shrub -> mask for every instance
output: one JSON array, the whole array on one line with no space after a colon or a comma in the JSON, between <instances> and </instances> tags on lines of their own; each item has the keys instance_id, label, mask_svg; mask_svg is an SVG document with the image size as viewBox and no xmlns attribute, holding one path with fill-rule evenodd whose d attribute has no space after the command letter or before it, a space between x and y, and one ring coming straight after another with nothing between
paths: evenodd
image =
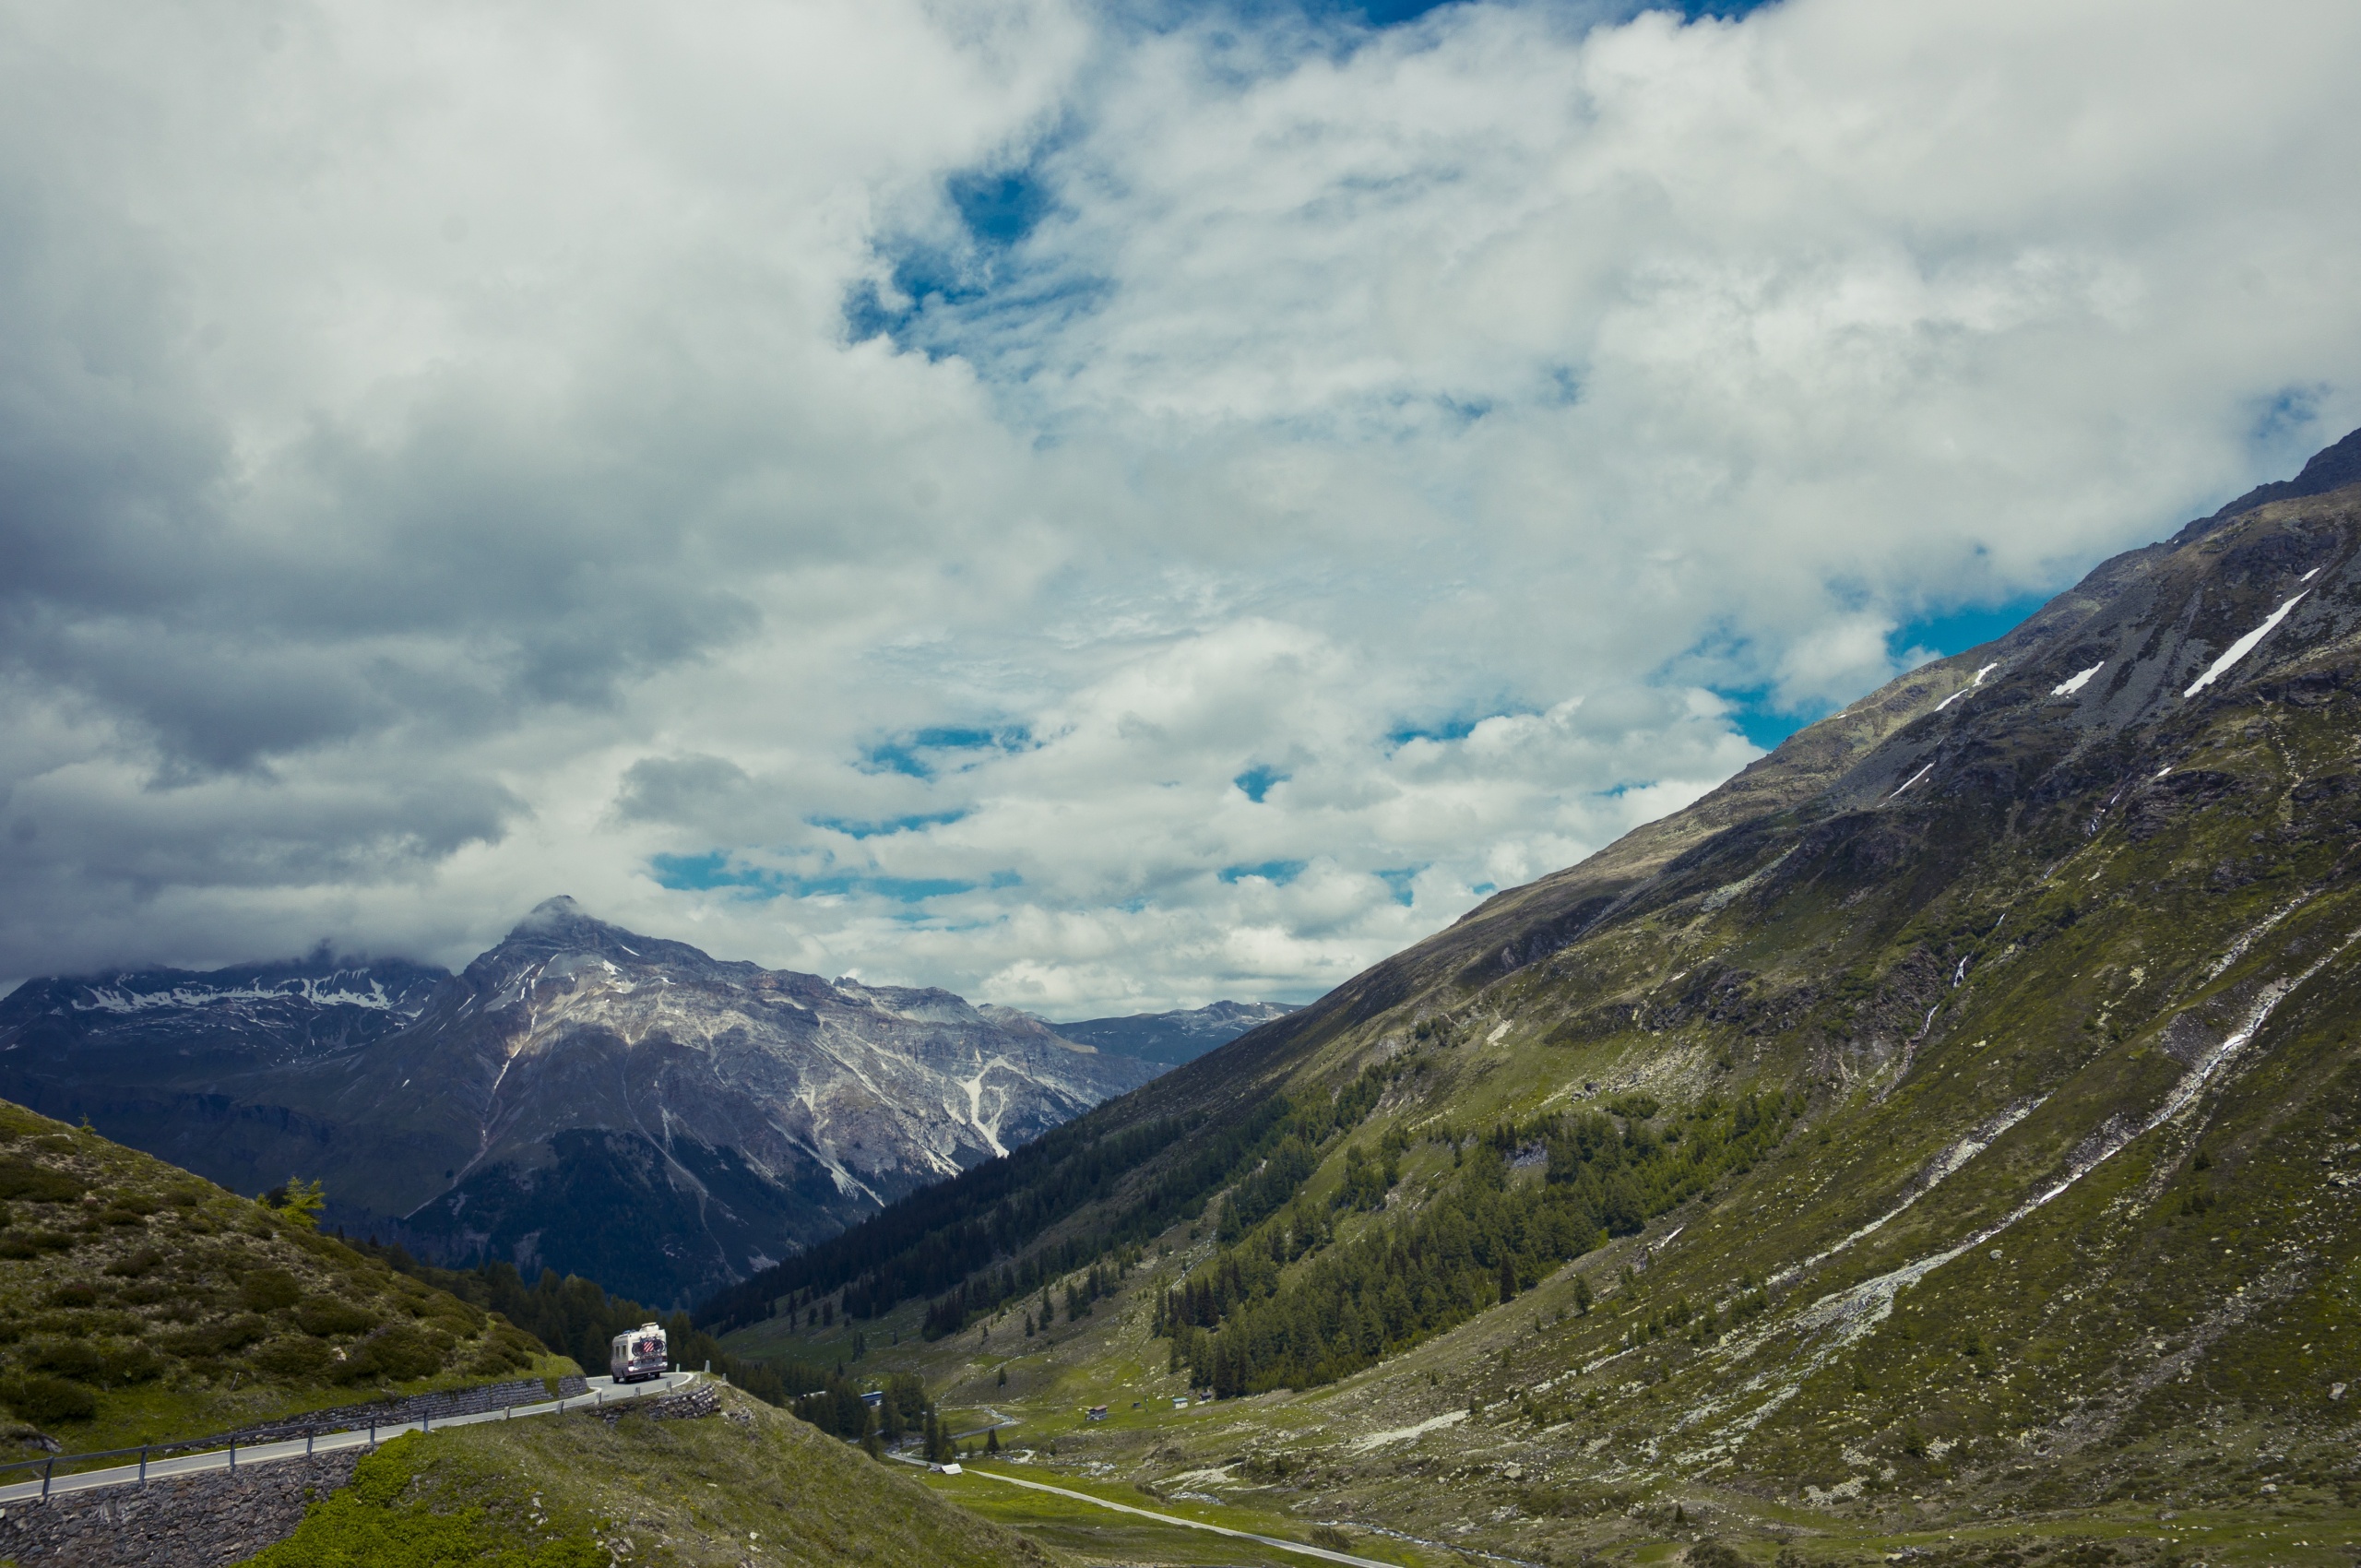
<instances>
[{"instance_id":1,"label":"shrub","mask_svg":"<svg viewBox=\"0 0 2361 1568\"><path fill-rule=\"evenodd\" d=\"M18 1418L37 1425L87 1419L96 1412L96 1399L88 1390L62 1379L36 1374L0 1379L0 1398Z\"/></svg>"},{"instance_id":2,"label":"shrub","mask_svg":"<svg viewBox=\"0 0 2361 1568\"><path fill-rule=\"evenodd\" d=\"M161 1375L167 1364L146 1346L135 1343L103 1350L98 1379L104 1386L123 1386L152 1380Z\"/></svg>"},{"instance_id":3,"label":"shrub","mask_svg":"<svg viewBox=\"0 0 2361 1568\"><path fill-rule=\"evenodd\" d=\"M143 1248L105 1266L101 1273L107 1276L119 1278L138 1278L153 1271L162 1261L162 1254L155 1248Z\"/></svg>"},{"instance_id":4,"label":"shrub","mask_svg":"<svg viewBox=\"0 0 2361 1568\"><path fill-rule=\"evenodd\" d=\"M1749 1560L1735 1549L1717 1540L1706 1539L1691 1546L1686 1555L1686 1561L1693 1568L1750 1568Z\"/></svg>"},{"instance_id":5,"label":"shrub","mask_svg":"<svg viewBox=\"0 0 2361 1568\"><path fill-rule=\"evenodd\" d=\"M26 1359L30 1365L39 1370L77 1379L94 1378L101 1372L103 1363L100 1351L85 1340L65 1338L37 1341L31 1346Z\"/></svg>"},{"instance_id":6,"label":"shrub","mask_svg":"<svg viewBox=\"0 0 2361 1568\"><path fill-rule=\"evenodd\" d=\"M333 1365L333 1354L329 1347L317 1338L305 1337L283 1337L268 1342L250 1358L257 1368L273 1375L292 1381L316 1380Z\"/></svg>"},{"instance_id":7,"label":"shrub","mask_svg":"<svg viewBox=\"0 0 2361 1568\"><path fill-rule=\"evenodd\" d=\"M160 1343L172 1354L192 1361L209 1359L242 1348L267 1336L269 1326L257 1316L241 1315L221 1322L167 1335Z\"/></svg>"},{"instance_id":8,"label":"shrub","mask_svg":"<svg viewBox=\"0 0 2361 1568\"><path fill-rule=\"evenodd\" d=\"M240 1303L254 1312L276 1311L295 1305L303 1294L300 1283L291 1275L279 1269L257 1269L247 1272L239 1282Z\"/></svg>"},{"instance_id":9,"label":"shrub","mask_svg":"<svg viewBox=\"0 0 2361 1568\"><path fill-rule=\"evenodd\" d=\"M356 1381L375 1376L399 1383L431 1375L442 1368L443 1356L426 1336L412 1328L398 1325L386 1328L357 1348L337 1373L340 1381Z\"/></svg>"},{"instance_id":10,"label":"shrub","mask_svg":"<svg viewBox=\"0 0 2361 1568\"><path fill-rule=\"evenodd\" d=\"M47 1299L49 1305L65 1308L87 1308L96 1306L98 1300L98 1293L95 1288L86 1283L75 1282L64 1285L52 1291Z\"/></svg>"},{"instance_id":11,"label":"shrub","mask_svg":"<svg viewBox=\"0 0 2361 1568\"><path fill-rule=\"evenodd\" d=\"M320 1337L363 1333L376 1326L380 1320L374 1313L352 1302L328 1297L314 1297L303 1301L295 1314L295 1321L305 1334Z\"/></svg>"},{"instance_id":12,"label":"shrub","mask_svg":"<svg viewBox=\"0 0 2361 1568\"><path fill-rule=\"evenodd\" d=\"M32 1258L42 1252L69 1250L76 1244L71 1235L50 1229L10 1230L0 1237L0 1258L16 1259Z\"/></svg>"},{"instance_id":13,"label":"shrub","mask_svg":"<svg viewBox=\"0 0 2361 1568\"><path fill-rule=\"evenodd\" d=\"M83 1183L67 1173L48 1170L20 1158L0 1159L0 1199L19 1199L39 1203L71 1203L78 1200L87 1189Z\"/></svg>"}]
</instances>

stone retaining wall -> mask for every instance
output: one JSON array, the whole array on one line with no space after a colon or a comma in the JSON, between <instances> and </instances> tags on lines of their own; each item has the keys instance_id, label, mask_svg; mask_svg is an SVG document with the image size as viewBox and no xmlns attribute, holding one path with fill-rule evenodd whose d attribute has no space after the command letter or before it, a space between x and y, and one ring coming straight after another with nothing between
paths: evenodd
<instances>
[{"instance_id":1,"label":"stone retaining wall","mask_svg":"<svg viewBox=\"0 0 2361 1568\"><path fill-rule=\"evenodd\" d=\"M241 1561L290 1536L300 1523L307 1502L346 1485L363 1450L352 1450L241 1468L62 1495L0 1508L0 1560L12 1559L23 1568L53 1563L72 1568L212 1568Z\"/></svg>"},{"instance_id":2,"label":"stone retaining wall","mask_svg":"<svg viewBox=\"0 0 2361 1568\"><path fill-rule=\"evenodd\" d=\"M552 1397L541 1379L522 1379L396 1399L317 1410L241 1430L234 1434L240 1444L303 1437L307 1431L321 1432L366 1429L372 1422L382 1427L429 1419L435 1421L545 1400ZM573 1398L589 1392L583 1376L568 1375L560 1380L559 1396Z\"/></svg>"}]
</instances>

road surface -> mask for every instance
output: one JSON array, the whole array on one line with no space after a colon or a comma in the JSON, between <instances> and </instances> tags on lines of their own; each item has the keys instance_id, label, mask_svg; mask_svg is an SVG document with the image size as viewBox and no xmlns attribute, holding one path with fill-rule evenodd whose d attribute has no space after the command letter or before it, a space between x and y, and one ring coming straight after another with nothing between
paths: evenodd
<instances>
[{"instance_id":1,"label":"road surface","mask_svg":"<svg viewBox=\"0 0 2361 1568\"><path fill-rule=\"evenodd\" d=\"M150 1459L145 1467L145 1479L150 1480L229 1469L370 1445L431 1424L414 1420L362 1429L236 1447L234 1454L228 1448ZM589 1378L590 1392L564 1399L545 1400L504 1409L431 1420L433 1429L549 1415L671 1393L694 1383L700 1374L683 1370L641 1384L617 1386L610 1376ZM141 1467L136 1462L107 1468L54 1474L47 1486L50 1496L141 1482ZM35 1468L31 1479L0 1486L0 1507L43 1496L43 1481ZM70 1462L72 1455L60 1455L60 1464ZM6 1473L27 1474L22 1468Z\"/></svg>"}]
</instances>

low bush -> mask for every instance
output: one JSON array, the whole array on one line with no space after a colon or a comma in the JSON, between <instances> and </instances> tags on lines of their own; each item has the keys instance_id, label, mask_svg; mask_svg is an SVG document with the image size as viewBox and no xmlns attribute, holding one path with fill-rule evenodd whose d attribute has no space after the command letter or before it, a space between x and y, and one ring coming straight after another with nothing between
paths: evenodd
<instances>
[{"instance_id":1,"label":"low bush","mask_svg":"<svg viewBox=\"0 0 2361 1568\"><path fill-rule=\"evenodd\" d=\"M38 1203L72 1203L79 1200L87 1190L84 1183L68 1173L49 1170L20 1158L0 1158L0 1199L19 1199Z\"/></svg>"},{"instance_id":2,"label":"low bush","mask_svg":"<svg viewBox=\"0 0 2361 1568\"><path fill-rule=\"evenodd\" d=\"M250 1357L252 1363L266 1373L291 1381L311 1381L325 1375L334 1364L333 1349L316 1337L280 1337L266 1344Z\"/></svg>"},{"instance_id":3,"label":"low bush","mask_svg":"<svg viewBox=\"0 0 2361 1568\"><path fill-rule=\"evenodd\" d=\"M143 1344L133 1343L101 1350L98 1380L104 1386L123 1386L152 1381L168 1370L165 1360Z\"/></svg>"},{"instance_id":4,"label":"low bush","mask_svg":"<svg viewBox=\"0 0 2361 1568\"><path fill-rule=\"evenodd\" d=\"M377 1326L380 1320L374 1313L352 1302L327 1297L313 1297L302 1302L295 1313L295 1321L305 1334L320 1337L364 1333Z\"/></svg>"},{"instance_id":5,"label":"low bush","mask_svg":"<svg viewBox=\"0 0 2361 1568\"><path fill-rule=\"evenodd\" d=\"M398 1325L386 1328L352 1349L347 1361L335 1371L338 1381L355 1382L374 1377L397 1382L430 1376L441 1369L444 1355L426 1335L414 1328Z\"/></svg>"},{"instance_id":6,"label":"low bush","mask_svg":"<svg viewBox=\"0 0 2361 1568\"><path fill-rule=\"evenodd\" d=\"M261 1312L276 1311L293 1306L303 1298L301 1284L291 1275L279 1269L256 1269L245 1273L239 1282L240 1303L251 1311Z\"/></svg>"},{"instance_id":7,"label":"low bush","mask_svg":"<svg viewBox=\"0 0 2361 1568\"><path fill-rule=\"evenodd\" d=\"M0 1379L0 1398L17 1417L39 1426L89 1418L96 1410L96 1399L89 1390L63 1379L35 1373Z\"/></svg>"},{"instance_id":8,"label":"low bush","mask_svg":"<svg viewBox=\"0 0 2361 1568\"><path fill-rule=\"evenodd\" d=\"M103 1359L96 1347L82 1339L52 1339L34 1342L29 1348L26 1363L38 1370L77 1379L95 1379L102 1370Z\"/></svg>"},{"instance_id":9,"label":"low bush","mask_svg":"<svg viewBox=\"0 0 2361 1568\"><path fill-rule=\"evenodd\" d=\"M192 1362L213 1359L259 1341L268 1334L268 1325L256 1316L242 1314L214 1324L165 1335L161 1341L164 1350Z\"/></svg>"}]
</instances>

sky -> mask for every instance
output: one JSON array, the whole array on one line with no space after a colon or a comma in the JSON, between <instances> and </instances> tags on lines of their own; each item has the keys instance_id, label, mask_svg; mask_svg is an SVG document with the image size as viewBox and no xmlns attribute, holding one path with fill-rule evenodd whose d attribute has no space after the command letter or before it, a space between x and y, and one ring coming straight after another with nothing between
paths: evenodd
<instances>
[{"instance_id":1,"label":"sky","mask_svg":"<svg viewBox=\"0 0 2361 1568\"><path fill-rule=\"evenodd\" d=\"M2107 554L2162 536L2361 423L2359 7L2339 3L1791 0L1752 6L867 0L705 4L0 4L0 980L154 963L208 967L314 948L463 964L547 896L731 958L950 990L1065 1019L1237 998L1306 1001L1473 908L1697 797L1786 734L1927 659L1988 638Z\"/></svg>"}]
</instances>

